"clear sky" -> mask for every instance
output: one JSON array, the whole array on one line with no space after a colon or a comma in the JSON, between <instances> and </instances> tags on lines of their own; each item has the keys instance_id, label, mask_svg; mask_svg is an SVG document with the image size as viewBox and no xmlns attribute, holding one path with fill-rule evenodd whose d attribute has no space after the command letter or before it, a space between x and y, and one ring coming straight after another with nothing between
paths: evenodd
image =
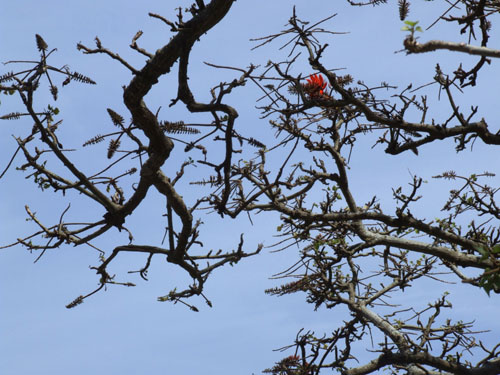
<instances>
[{"instance_id":1,"label":"clear sky","mask_svg":"<svg viewBox=\"0 0 500 375\"><path fill-rule=\"evenodd\" d=\"M18 247L0 251L0 373L8 375L159 374L256 374L284 356L272 350L292 343L299 328L330 332L346 311L317 311L303 302L303 294L281 298L265 296L263 290L277 284L268 277L291 265L296 256L294 248L277 254L267 250L257 257L244 260L236 266L217 270L206 286L206 294L215 305L212 309L199 303L200 313L193 313L180 304L160 303L155 300L187 279L174 267L157 262L150 270L147 284L134 275L129 278L138 285L134 288L111 287L69 311L64 306L76 297L93 289L99 280L89 266L98 264L97 254L86 248L65 247L48 253L35 264L36 255ZM26 0L0 2L0 61L38 59L34 33L40 34L50 46L58 49L52 63L60 66L66 64L72 69L91 77L99 84L92 86L73 84L61 90L57 104L65 124L60 136L68 148L77 147L96 133L111 131L112 127L105 110L108 106L129 117L122 103L122 88L131 78L129 72L106 56L84 55L74 48L79 41L92 47L94 37L99 36L104 46L117 52L139 69L144 62L144 58L127 47L137 30L145 31L139 43L152 52L167 43L171 35L160 21L148 17L148 11L173 19L174 7L191 5L191 1L151 1L108 0L42 1ZM394 52L402 49L403 34L395 4L377 7L351 8L341 1L296 1L298 17L313 22L335 13L339 14L327 24L335 32L351 32L344 35L325 35L323 41L330 45L322 62L329 68L346 68L345 72L371 85L384 81L404 87L412 80L422 84L431 82L436 61L444 68L456 68L452 53L412 56ZM452 141L421 149L419 158L410 153L396 158L385 155L382 147L371 149L373 139L354 151L351 167L352 179L359 201L367 201L375 194L391 207L391 187L407 184L410 172L430 181L425 191L430 193L417 213L430 217L437 216L451 186L442 181L433 181L430 177L451 168L466 174L485 171L499 172L491 150L478 143L473 151L456 155ZM289 51L279 51L280 42L252 52L250 39L279 32L292 14L293 0L237 0L225 19L195 45L190 64L190 81L198 98L208 98L208 89L222 80L229 81L236 77L232 72L215 70L204 65L203 61L223 65L246 67L251 63L265 65L269 59L282 60ZM50 192L43 194L19 171L12 168L0 182L0 246L14 241L34 228L25 221L25 204L48 221L55 220L70 201ZM240 232L245 232L249 252L259 243L272 245L276 216L255 218L253 227L246 219L231 223L206 217L207 248L233 249L237 245ZM456 290L455 318L466 320L478 319L481 329L489 327L499 332L497 295L489 299L478 291L466 287ZM462 105L478 104L493 127L500 114L497 91L500 76L495 62L483 72L478 89L472 89ZM231 104L241 112L237 126L252 128L256 135L270 135L267 122L260 120L254 102L260 95L257 89L248 85L231 96ZM139 225L153 217L159 220L135 233L137 242L159 245L163 236L162 204L154 194L130 221ZM178 105L171 109L167 107L177 90L174 77L165 77L146 99L150 108L162 107L162 113L168 121L197 120ZM16 146L12 135L25 134L32 128L30 121L0 122L0 169L4 168ZM426 3L409 16L428 27L443 5ZM144 258L123 255L112 270L127 278L126 271L141 268ZM422 40L441 39L460 41L454 29L436 27L422 34ZM76 161L86 168L98 163L105 150L96 146L94 155L75 153ZM71 201L75 216L98 217L83 201ZM432 302L447 286L432 292L415 289L410 299L424 297ZM127 242L123 236L116 233L99 244L107 249ZM1 97L0 115L18 109L12 98ZM296 66L306 75L312 72L304 60ZM471 318L467 310L472 304L482 307ZM17 68L0 64L0 75ZM39 95L40 103L49 101L49 96ZM489 184L499 186L497 178Z\"/></svg>"}]
</instances>

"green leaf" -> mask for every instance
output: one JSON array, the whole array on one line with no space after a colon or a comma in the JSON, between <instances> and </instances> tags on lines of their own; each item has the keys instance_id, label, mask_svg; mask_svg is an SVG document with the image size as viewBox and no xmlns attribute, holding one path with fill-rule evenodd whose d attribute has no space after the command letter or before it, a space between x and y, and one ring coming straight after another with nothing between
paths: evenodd
<instances>
[{"instance_id":1,"label":"green leaf","mask_svg":"<svg viewBox=\"0 0 500 375\"><path fill-rule=\"evenodd\" d=\"M410 26L413 27L417 25L419 21L411 21L408 20L404 21L405 24Z\"/></svg>"},{"instance_id":2,"label":"green leaf","mask_svg":"<svg viewBox=\"0 0 500 375\"><path fill-rule=\"evenodd\" d=\"M494 282L493 280L493 284L495 288L495 289L500 290L500 275L495 275Z\"/></svg>"},{"instance_id":3,"label":"green leaf","mask_svg":"<svg viewBox=\"0 0 500 375\"><path fill-rule=\"evenodd\" d=\"M483 260L487 258L489 254L489 253L486 247L482 245L479 245L475 247L475 250L479 252L482 255L481 260Z\"/></svg>"},{"instance_id":4,"label":"green leaf","mask_svg":"<svg viewBox=\"0 0 500 375\"><path fill-rule=\"evenodd\" d=\"M490 293L493 288L494 287L490 284L492 283L485 283L482 287L486 292L489 297L490 295Z\"/></svg>"},{"instance_id":5,"label":"green leaf","mask_svg":"<svg viewBox=\"0 0 500 375\"><path fill-rule=\"evenodd\" d=\"M491 250L493 254L497 254L500 253L500 244L496 244L498 245L493 246Z\"/></svg>"},{"instance_id":6,"label":"green leaf","mask_svg":"<svg viewBox=\"0 0 500 375\"><path fill-rule=\"evenodd\" d=\"M482 277L479 282L479 286L485 290L488 295L489 297L490 295L491 290L493 290L497 293L499 293L500 289L500 275L498 272L485 276ZM490 269L486 268L486 272L490 271Z\"/></svg>"}]
</instances>

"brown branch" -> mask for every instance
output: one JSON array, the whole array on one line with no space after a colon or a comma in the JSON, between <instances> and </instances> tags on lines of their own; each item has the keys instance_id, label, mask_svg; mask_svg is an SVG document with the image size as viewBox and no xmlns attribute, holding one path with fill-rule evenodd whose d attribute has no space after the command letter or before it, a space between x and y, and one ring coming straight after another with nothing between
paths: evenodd
<instances>
[{"instance_id":1,"label":"brown branch","mask_svg":"<svg viewBox=\"0 0 500 375\"><path fill-rule=\"evenodd\" d=\"M500 58L500 50L498 50L480 46L473 46L468 44L442 41L438 40L432 40L422 44L411 38L407 38L404 42L405 49L409 54L414 53L422 53L443 50L455 51L465 53L471 55L477 55L487 57Z\"/></svg>"}]
</instances>

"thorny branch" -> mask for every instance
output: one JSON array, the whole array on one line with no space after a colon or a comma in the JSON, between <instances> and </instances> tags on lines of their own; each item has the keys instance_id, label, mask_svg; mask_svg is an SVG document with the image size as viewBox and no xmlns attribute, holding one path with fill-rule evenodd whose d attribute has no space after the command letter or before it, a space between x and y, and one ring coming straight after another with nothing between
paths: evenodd
<instances>
[{"instance_id":1,"label":"thorny branch","mask_svg":"<svg viewBox=\"0 0 500 375\"><path fill-rule=\"evenodd\" d=\"M66 76L63 86L73 80L93 84L91 79L79 73L53 67L48 63L48 46L41 36L36 36L37 46L41 53L40 61L32 61L33 68L0 77L1 82L15 82L10 86L2 86L2 90L19 94L27 112L4 115L2 119L15 119L29 116L35 123L30 135L15 138L27 161L20 169L33 171L31 176L42 190L49 189L64 193L75 190L93 200L104 209L103 218L91 223L74 223L61 220L58 225L46 226L27 208L30 219L38 224L41 230L8 246L19 244L31 250L41 250L43 255L46 250L57 248L64 243L77 246L85 244L95 248L92 242L114 228L129 233L129 244L115 247L111 253L99 249L101 264L93 268L100 276L100 285L96 290L76 299L68 307L74 307L109 284L132 286L131 282L117 282L107 268L121 252L135 252L147 254L147 265L139 272L144 279L154 255L161 255L169 262L185 270L193 280L193 284L183 291L174 290L158 300L187 303L182 300L199 294L209 303L202 293L205 281L214 270L229 263L235 264L243 258L257 254L262 250L260 244L255 251L245 253L242 235L236 250L220 252L215 257L212 252L200 253L203 243L199 240L201 220L195 220L194 211L201 203L208 203L223 215L232 188L229 179L233 152L232 140L237 134L233 129L238 112L224 103L225 96L244 82L249 73L229 84L220 83L218 97L210 104L197 103L187 84L187 67L189 52L199 38L219 22L231 8L233 0L215 0L206 5L201 0L191 9L192 19L183 21L183 13L179 8L178 19L173 30L177 34L153 55L136 45L142 31L135 35L129 47L148 58L142 69L136 69L117 53L103 47L99 38L95 38L96 48L90 48L79 42L77 48L87 54L104 54L118 61L134 75L124 90L124 102L131 115L131 125L126 125L123 117L112 109L106 109L112 122L119 130L104 135L98 134L83 144L90 147L109 138L107 158L112 160L118 151L124 155L97 173L89 175L71 161L66 150L62 148L55 134L58 125L53 122L60 110L49 105L47 110L38 111L35 94L43 77L47 77L55 100L57 91L49 72ZM144 97L161 76L169 73L174 63L180 61L178 99L182 100L190 111L210 114L214 119L212 123L199 125L209 134L222 133L226 147L226 155L223 161L211 164L217 176L223 171L222 200L211 194L199 197L190 208L173 185L184 175L184 168L194 162L184 163L173 180L161 169L171 154L177 139L168 134L199 134L199 129L183 122L161 121L146 105ZM152 187L166 198L168 210L166 215L169 226L169 248L133 244L133 231L125 226L126 220L143 202ZM137 165L115 176L104 174L124 163L133 163ZM59 174L49 167L52 156L66 167ZM203 136L198 141L190 142L190 148L206 151L201 142ZM139 177L132 182L133 190L124 186L134 174ZM36 238L49 238L46 244L35 243ZM175 25L160 16L151 14L152 17L163 19L170 26ZM225 114L229 117L222 120L219 113ZM40 135L40 143L36 144L36 135ZM193 305L188 305L193 311L198 309ZM123 149L126 142L129 150Z\"/></svg>"}]
</instances>

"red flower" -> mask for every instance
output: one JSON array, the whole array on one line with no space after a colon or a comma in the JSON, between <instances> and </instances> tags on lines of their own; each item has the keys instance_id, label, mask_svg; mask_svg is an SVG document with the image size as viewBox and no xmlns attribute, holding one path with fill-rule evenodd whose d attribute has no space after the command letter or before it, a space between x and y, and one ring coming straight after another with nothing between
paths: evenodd
<instances>
[{"instance_id":1,"label":"red flower","mask_svg":"<svg viewBox=\"0 0 500 375\"><path fill-rule=\"evenodd\" d=\"M312 98L316 97L323 96L324 92L325 87L326 88L327 84L322 75L314 74L307 79L307 83L303 85L303 87L306 93Z\"/></svg>"}]
</instances>

